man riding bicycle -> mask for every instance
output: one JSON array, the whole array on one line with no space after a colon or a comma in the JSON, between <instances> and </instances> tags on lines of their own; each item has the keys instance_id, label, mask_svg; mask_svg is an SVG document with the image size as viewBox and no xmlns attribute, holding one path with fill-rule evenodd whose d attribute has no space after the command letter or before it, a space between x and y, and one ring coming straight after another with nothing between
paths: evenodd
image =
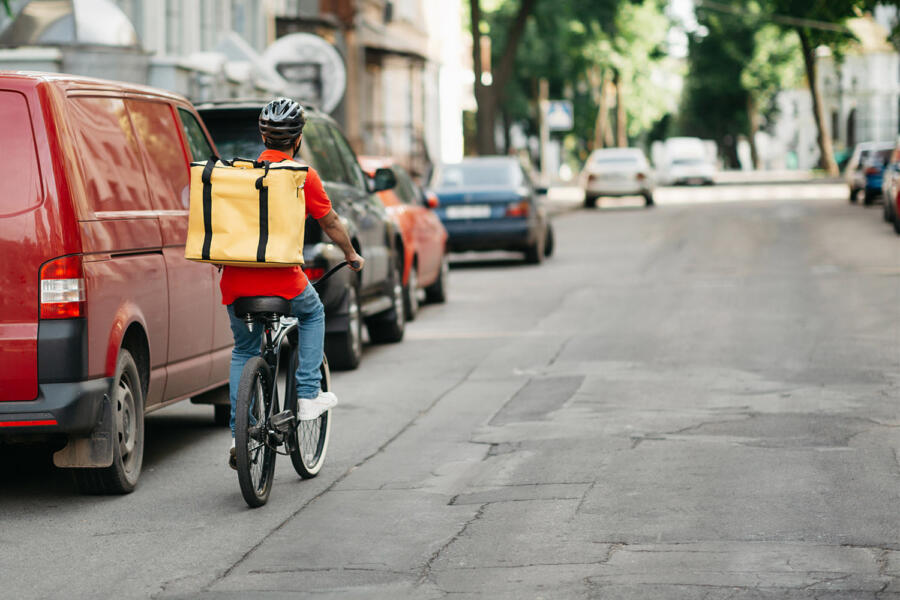
<instances>
[{"instance_id":1,"label":"man riding bicycle","mask_svg":"<svg viewBox=\"0 0 900 600\"><path fill-rule=\"evenodd\" d=\"M226 304L235 341L230 368L229 386L230 390L232 440L229 455L229 467L236 469L235 446L235 413L239 381L245 364L251 357L260 355L262 330L250 331L244 321L236 317L232 304L237 298L245 296L279 296L291 301L291 314L299 320L299 366L296 372L299 420L313 420L337 404L337 397L331 392L322 392L320 388L325 326L324 308L317 293L299 266L260 268L224 266L221 279L222 303ZM287 98L277 98L263 108L259 117L259 130L266 148L259 156L258 161L279 162L292 159L299 149L306 120L304 110L298 103ZM357 272L363 267L364 259L357 254L341 221L334 211L317 172L310 167L303 187L307 214L316 219L324 233L341 248L350 267Z\"/></svg>"}]
</instances>

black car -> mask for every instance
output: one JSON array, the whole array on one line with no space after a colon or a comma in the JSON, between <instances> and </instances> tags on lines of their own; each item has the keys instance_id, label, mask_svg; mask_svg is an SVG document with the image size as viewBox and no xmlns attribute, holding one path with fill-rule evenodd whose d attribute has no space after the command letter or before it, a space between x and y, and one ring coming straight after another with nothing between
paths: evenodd
<instances>
[{"instance_id":1,"label":"black car","mask_svg":"<svg viewBox=\"0 0 900 600\"><path fill-rule=\"evenodd\" d=\"M500 250L523 251L527 263L538 263L551 254L554 246L552 225L541 199L547 189L535 186L517 158L497 156L468 158L458 163L440 165L432 175L430 185L439 198L439 206L436 210L448 233L448 246L451 251L484 250Z\"/></svg>"},{"instance_id":2,"label":"black car","mask_svg":"<svg viewBox=\"0 0 900 600\"><path fill-rule=\"evenodd\" d=\"M335 210L344 222L355 248L366 260L365 268L358 274L344 268L322 284L319 291L326 313L326 352L331 368L352 369L358 367L362 351L362 322L366 324L371 341L377 343L397 342L402 339L405 327L401 271L402 262L397 255L400 233L387 215L382 203L373 194L378 189L387 189L395 183L391 170L379 170L374 180L364 174L353 151L336 124L329 116L307 107L307 118L298 160L317 169ZM223 158L256 158L265 149L258 130L258 116L264 102L230 102L201 104L197 108ZM308 216L305 228L304 271L313 282L344 259L343 252L324 234L316 221Z\"/></svg>"}]
</instances>

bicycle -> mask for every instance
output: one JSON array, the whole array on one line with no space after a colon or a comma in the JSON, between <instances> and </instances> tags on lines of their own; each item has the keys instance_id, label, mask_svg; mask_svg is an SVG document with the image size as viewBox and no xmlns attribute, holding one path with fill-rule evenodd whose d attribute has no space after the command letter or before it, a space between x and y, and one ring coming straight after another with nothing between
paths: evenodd
<instances>
[{"instance_id":1,"label":"bicycle","mask_svg":"<svg viewBox=\"0 0 900 600\"><path fill-rule=\"evenodd\" d=\"M315 420L298 420L298 411L295 373L299 363L297 318L290 317L290 301L280 297L257 296L237 298L233 305L236 316L243 319L251 330L257 322L265 327L261 355L250 359L243 368L238 388L235 419L235 454L240 489L247 504L254 508L265 504L271 491L277 454L290 455L294 470L303 479L315 477L324 465L331 428L331 410L326 411ZM323 354L321 387L324 392L330 389L330 373L326 358ZM313 285L317 287L337 271L348 264L345 260L327 272ZM283 397L284 410L278 410Z\"/></svg>"}]
</instances>

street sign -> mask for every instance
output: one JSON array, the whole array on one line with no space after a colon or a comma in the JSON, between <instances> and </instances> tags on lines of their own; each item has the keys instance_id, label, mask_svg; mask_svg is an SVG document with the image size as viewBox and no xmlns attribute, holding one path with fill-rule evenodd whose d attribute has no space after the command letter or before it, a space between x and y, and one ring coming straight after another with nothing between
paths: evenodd
<instances>
[{"instance_id":1,"label":"street sign","mask_svg":"<svg viewBox=\"0 0 900 600\"><path fill-rule=\"evenodd\" d=\"M572 102L567 100L548 100L543 103L543 115L549 131L570 131L574 126L574 114Z\"/></svg>"}]
</instances>

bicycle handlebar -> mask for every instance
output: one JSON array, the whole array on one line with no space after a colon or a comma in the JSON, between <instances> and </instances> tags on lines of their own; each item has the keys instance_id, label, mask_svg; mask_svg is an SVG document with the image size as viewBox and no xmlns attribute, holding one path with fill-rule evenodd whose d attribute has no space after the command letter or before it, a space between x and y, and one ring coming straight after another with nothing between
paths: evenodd
<instances>
[{"instance_id":1,"label":"bicycle handlebar","mask_svg":"<svg viewBox=\"0 0 900 600\"><path fill-rule=\"evenodd\" d=\"M360 269L360 263L357 261L352 261L352 265L349 261L343 261L325 273L323 276L312 284L317 287L333 275L339 270L345 266L351 265L355 269Z\"/></svg>"}]
</instances>

